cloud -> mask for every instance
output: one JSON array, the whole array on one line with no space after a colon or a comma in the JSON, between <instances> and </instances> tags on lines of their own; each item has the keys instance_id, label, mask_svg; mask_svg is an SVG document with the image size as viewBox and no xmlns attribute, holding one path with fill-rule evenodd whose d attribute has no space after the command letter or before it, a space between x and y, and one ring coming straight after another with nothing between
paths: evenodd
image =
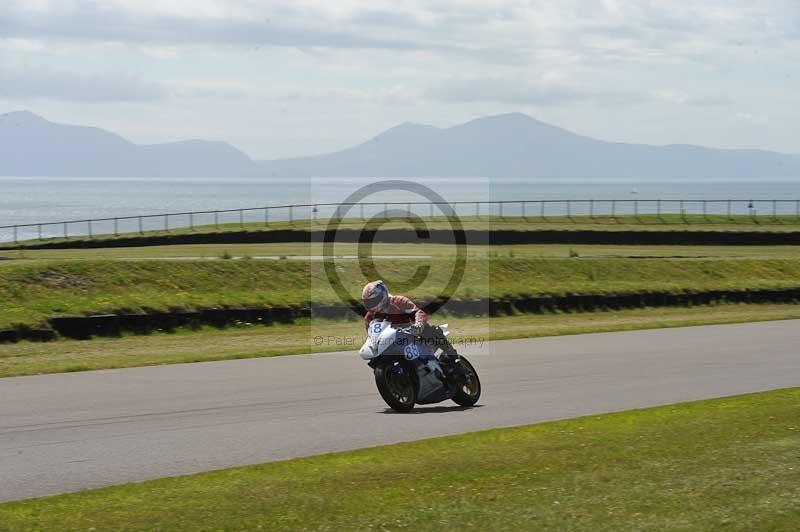
<instances>
[{"instance_id":1,"label":"cloud","mask_svg":"<svg viewBox=\"0 0 800 532\"><path fill-rule=\"evenodd\" d=\"M433 86L426 92L426 96L435 100L452 103L490 102L514 105L556 105L570 103L589 102L613 105L637 104L645 98L641 95L630 92L604 90L558 80L529 80L494 78L481 78L479 79L452 79Z\"/></svg>"},{"instance_id":2,"label":"cloud","mask_svg":"<svg viewBox=\"0 0 800 532\"><path fill-rule=\"evenodd\" d=\"M302 8L276 7L270 10L247 13L226 14L222 11L199 17L189 8L182 14L135 10L124 4L110 8L91 1L81 2L72 3L72 8L53 13L48 10L25 9L13 3L0 8L0 35L13 38L42 38L93 41L132 42L136 43L170 45L204 44L257 45L268 46L386 49L393 50L446 49L451 47L433 42L404 39L384 34L372 35L363 25L342 23L330 19L325 13ZM366 12L366 21L388 17L377 12Z\"/></svg>"},{"instance_id":3,"label":"cloud","mask_svg":"<svg viewBox=\"0 0 800 532\"><path fill-rule=\"evenodd\" d=\"M144 81L135 76L124 74L86 75L70 71L38 67L11 67L0 65L0 98L12 100L24 100L41 99L90 103L136 101L155 101L167 98L168 92L162 85Z\"/></svg>"}]
</instances>

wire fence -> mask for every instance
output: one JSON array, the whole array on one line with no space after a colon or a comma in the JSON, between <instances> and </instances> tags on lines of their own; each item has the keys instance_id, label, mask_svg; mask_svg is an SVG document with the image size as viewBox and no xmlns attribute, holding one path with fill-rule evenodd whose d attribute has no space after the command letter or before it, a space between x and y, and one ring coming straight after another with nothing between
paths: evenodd
<instances>
[{"instance_id":1,"label":"wire fence","mask_svg":"<svg viewBox=\"0 0 800 532\"><path fill-rule=\"evenodd\" d=\"M459 201L447 203L425 202L308 203L221 210L211 210L59 221L0 226L0 241L5 243L38 240L105 237L153 232L242 229L257 225L268 227L274 223L293 224L301 222L316 224L339 218L362 220L387 218L412 220L418 218L445 216L447 206L458 216L465 219L486 219L499 222L602 223L694 224L711 223L773 223L800 224L800 199L762 199L756 200L716 199L549 199L543 200Z\"/></svg>"}]
</instances>

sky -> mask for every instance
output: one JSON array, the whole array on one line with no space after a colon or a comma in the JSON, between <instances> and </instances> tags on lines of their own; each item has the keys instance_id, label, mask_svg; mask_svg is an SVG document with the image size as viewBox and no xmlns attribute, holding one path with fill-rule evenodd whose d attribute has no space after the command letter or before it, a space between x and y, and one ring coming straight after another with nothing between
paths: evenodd
<instances>
[{"instance_id":1,"label":"sky","mask_svg":"<svg viewBox=\"0 0 800 532\"><path fill-rule=\"evenodd\" d=\"M407 1L295 0L288 2L245 0L3 0L0 6L0 112L27 109L54 121L104 127L140 144L195 138L227 141L258 160L330 152L360 143L395 125L408 121L447 127L489 114L520 112L582 134L613 141L658 144L686 143L720 147L752 147L800 154L800 69L800 3L796 0L597 0L519 1L463 0Z\"/></svg>"}]
</instances>

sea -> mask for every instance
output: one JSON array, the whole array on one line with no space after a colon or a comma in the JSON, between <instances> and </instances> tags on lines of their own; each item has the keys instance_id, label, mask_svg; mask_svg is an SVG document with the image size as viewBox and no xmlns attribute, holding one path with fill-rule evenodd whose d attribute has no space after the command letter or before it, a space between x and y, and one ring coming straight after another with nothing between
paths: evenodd
<instances>
[{"instance_id":1,"label":"sea","mask_svg":"<svg viewBox=\"0 0 800 532\"><path fill-rule=\"evenodd\" d=\"M600 182L590 179L562 181L492 178L440 178L393 180L375 178L263 179L74 178L0 177L0 242L14 239L12 225L32 224L17 229L17 239L62 236L65 229L69 235L138 230L139 219L119 220L114 228L111 221L88 223L84 220L123 217L151 216L143 219L143 229L172 228L191 224L253 222L267 217L267 221L330 216L335 212L334 207L312 207L317 205L359 201L377 204L366 207L366 216L380 212L383 202L455 202L458 214L499 214L499 205L465 205L456 202L537 201L547 200L544 214L587 214L591 208L595 214L610 212L612 199L617 214L628 214L634 208L649 212L656 208L653 200L662 200L660 207L664 212L700 212L702 199L707 201L706 209L721 213L731 208L726 202L734 199L733 210L738 214L749 212L795 214L800 200L800 180L789 182L666 182L634 181ZM542 203L525 205L525 215L541 215ZM522 203L505 205L503 214L522 214ZM415 205L410 208L421 215L429 215L429 206ZM165 217L168 213L187 213L195 211L210 211L201 215L177 214ZM278 207L292 204L305 206L291 209ZM211 211L233 211L218 213L215 218ZM251 209L240 214L237 209Z\"/></svg>"}]
</instances>

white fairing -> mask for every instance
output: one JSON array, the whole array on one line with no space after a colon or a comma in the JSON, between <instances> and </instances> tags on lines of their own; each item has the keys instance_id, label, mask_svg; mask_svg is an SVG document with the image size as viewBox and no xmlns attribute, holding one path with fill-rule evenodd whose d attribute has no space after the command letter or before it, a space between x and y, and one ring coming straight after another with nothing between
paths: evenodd
<instances>
[{"instance_id":1,"label":"white fairing","mask_svg":"<svg viewBox=\"0 0 800 532\"><path fill-rule=\"evenodd\" d=\"M397 330L393 328L388 320L376 320L371 321L368 328L368 338L360 350L359 353L362 359L369 360L379 356L390 346L394 344L396 338Z\"/></svg>"}]
</instances>

